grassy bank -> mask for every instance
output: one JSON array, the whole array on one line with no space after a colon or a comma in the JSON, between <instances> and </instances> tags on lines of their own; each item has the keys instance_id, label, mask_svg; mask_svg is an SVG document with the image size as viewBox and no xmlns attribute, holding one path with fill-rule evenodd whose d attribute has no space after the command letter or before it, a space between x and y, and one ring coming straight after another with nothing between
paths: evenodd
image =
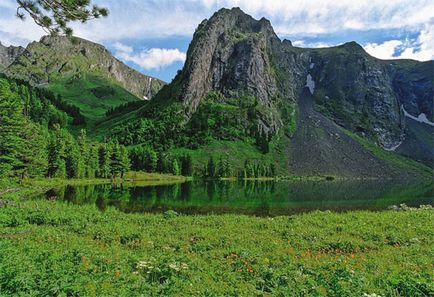
<instances>
[{"instance_id":1,"label":"grassy bank","mask_svg":"<svg viewBox=\"0 0 434 297\"><path fill-rule=\"evenodd\" d=\"M169 174L152 173L142 172L127 172L122 179L118 178L113 180L112 179L94 178L90 179L86 178L82 179L71 179L49 178L26 179L22 180L14 179L0 180L0 194L9 189L23 190L24 189L32 190L37 192L39 189L43 189L56 187L60 187L68 185L76 186L85 185L130 182L138 182L153 185L157 185L162 183L166 183L168 184L176 182L184 182L188 178L181 176L176 176Z\"/></svg>"},{"instance_id":2,"label":"grassy bank","mask_svg":"<svg viewBox=\"0 0 434 297\"><path fill-rule=\"evenodd\" d=\"M7 296L361 296L374 293L384 296L427 296L434 291L433 247L434 211L430 209L407 209L402 211L333 213L317 212L291 217L261 218L236 215L210 216L179 216L171 212L162 215L146 214L125 214L110 208L103 212L90 205L80 206L48 201L25 201L13 200L0 205L0 296Z\"/></svg>"}]
</instances>

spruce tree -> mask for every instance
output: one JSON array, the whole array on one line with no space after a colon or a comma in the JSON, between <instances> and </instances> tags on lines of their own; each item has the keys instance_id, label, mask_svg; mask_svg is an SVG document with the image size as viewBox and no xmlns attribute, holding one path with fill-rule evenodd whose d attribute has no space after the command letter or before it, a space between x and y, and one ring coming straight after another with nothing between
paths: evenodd
<instances>
[{"instance_id":1,"label":"spruce tree","mask_svg":"<svg viewBox=\"0 0 434 297\"><path fill-rule=\"evenodd\" d=\"M208 162L207 165L207 170L206 176L209 178L214 178L216 175L216 170L215 163L213 157L210 157Z\"/></svg>"},{"instance_id":2,"label":"spruce tree","mask_svg":"<svg viewBox=\"0 0 434 297\"><path fill-rule=\"evenodd\" d=\"M122 145L120 145L120 152L119 150L120 158L120 170L121 178L123 178L124 174L125 173L130 169L131 163L129 157L128 151L126 147Z\"/></svg>"},{"instance_id":3,"label":"spruce tree","mask_svg":"<svg viewBox=\"0 0 434 297\"><path fill-rule=\"evenodd\" d=\"M221 178L225 177L225 166L224 162L222 158L220 158L217 165L217 177Z\"/></svg>"},{"instance_id":4,"label":"spruce tree","mask_svg":"<svg viewBox=\"0 0 434 297\"><path fill-rule=\"evenodd\" d=\"M25 127L25 119L23 115L23 106L18 97L11 90L7 81L3 79L0 79L0 176L4 176L8 175L13 171L22 168L23 164L22 160L25 152L25 142L23 138Z\"/></svg>"},{"instance_id":5,"label":"spruce tree","mask_svg":"<svg viewBox=\"0 0 434 297\"><path fill-rule=\"evenodd\" d=\"M55 125L54 130L51 134L50 139L48 146L48 173L47 171L49 177L53 177L66 178L65 150L65 141L63 137L63 134L61 130L59 125Z\"/></svg>"},{"instance_id":6,"label":"spruce tree","mask_svg":"<svg viewBox=\"0 0 434 297\"><path fill-rule=\"evenodd\" d=\"M189 176L193 175L193 172L192 159L191 155L187 154L182 157L181 164L182 172L181 172L183 176Z\"/></svg>"},{"instance_id":7,"label":"spruce tree","mask_svg":"<svg viewBox=\"0 0 434 297\"><path fill-rule=\"evenodd\" d=\"M110 177L111 171L110 163L111 159L111 149L110 145L106 143L103 143L99 145L98 152L99 165L98 172L98 176L103 178L107 178Z\"/></svg>"},{"instance_id":8,"label":"spruce tree","mask_svg":"<svg viewBox=\"0 0 434 297\"><path fill-rule=\"evenodd\" d=\"M178 160L175 157L172 162L172 172L170 172L174 175L180 175L181 173L181 172Z\"/></svg>"},{"instance_id":9,"label":"spruce tree","mask_svg":"<svg viewBox=\"0 0 434 297\"><path fill-rule=\"evenodd\" d=\"M110 170L112 177L112 178L116 178L118 173L121 173L123 169L122 160L121 149L119 143L115 140L111 145L112 151L111 149L110 166Z\"/></svg>"}]
</instances>

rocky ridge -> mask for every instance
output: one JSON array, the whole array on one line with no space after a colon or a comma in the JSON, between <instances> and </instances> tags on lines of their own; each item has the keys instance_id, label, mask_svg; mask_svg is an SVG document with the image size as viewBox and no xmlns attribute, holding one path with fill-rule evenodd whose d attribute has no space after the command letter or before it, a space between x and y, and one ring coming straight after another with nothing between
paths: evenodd
<instances>
[{"instance_id":1,"label":"rocky ridge","mask_svg":"<svg viewBox=\"0 0 434 297\"><path fill-rule=\"evenodd\" d=\"M1 44L1 41L0 44L0 72L9 66L17 57L23 53L24 49L23 47L19 46L18 47L12 46L7 47Z\"/></svg>"},{"instance_id":2,"label":"rocky ridge","mask_svg":"<svg viewBox=\"0 0 434 297\"><path fill-rule=\"evenodd\" d=\"M144 75L126 65L117 59L103 46L80 38L74 37L70 38L62 36L45 36L38 42L33 42L29 44L25 50L4 72L9 76L26 80L36 85L46 85L55 80L67 78L79 78L85 74L96 75L114 82L141 99L151 99L161 88L165 83L158 79Z\"/></svg>"}]
</instances>

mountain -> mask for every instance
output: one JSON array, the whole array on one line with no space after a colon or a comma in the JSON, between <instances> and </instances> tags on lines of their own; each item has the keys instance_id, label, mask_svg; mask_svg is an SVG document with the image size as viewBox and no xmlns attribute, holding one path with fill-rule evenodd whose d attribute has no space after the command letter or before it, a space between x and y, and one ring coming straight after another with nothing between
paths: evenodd
<instances>
[{"instance_id":1,"label":"mountain","mask_svg":"<svg viewBox=\"0 0 434 297\"><path fill-rule=\"evenodd\" d=\"M294 47L289 40L281 41L266 18L256 20L237 8L220 10L199 25L190 44L185 65L171 83L163 88L150 103L138 110L121 114L103 124L105 131L127 144L159 145L157 149L176 153L189 151L203 163L206 157L218 152L238 164L249 158L268 160L277 164L282 174L309 175L328 175L354 177L402 177L420 170L429 174L432 170L422 164L432 167L434 150L433 135L433 61L423 62L408 60L383 61L370 56L354 41L336 47L315 49Z\"/></svg>"},{"instance_id":2,"label":"mountain","mask_svg":"<svg viewBox=\"0 0 434 297\"><path fill-rule=\"evenodd\" d=\"M19 46L18 47L12 46L7 47L2 45L0 41L0 72L10 65L17 57L23 53L24 49L23 47Z\"/></svg>"},{"instance_id":3,"label":"mountain","mask_svg":"<svg viewBox=\"0 0 434 297\"><path fill-rule=\"evenodd\" d=\"M45 36L38 42L32 42L27 47L4 72L10 77L22 79L30 82L34 85L47 87L56 93L60 94L65 101L80 108L85 116L91 120L103 117L106 111L121 104L138 100L151 99L165 83L160 80L142 74L127 66L112 56L110 52L101 45L76 37L71 38L60 36Z\"/></svg>"}]
</instances>

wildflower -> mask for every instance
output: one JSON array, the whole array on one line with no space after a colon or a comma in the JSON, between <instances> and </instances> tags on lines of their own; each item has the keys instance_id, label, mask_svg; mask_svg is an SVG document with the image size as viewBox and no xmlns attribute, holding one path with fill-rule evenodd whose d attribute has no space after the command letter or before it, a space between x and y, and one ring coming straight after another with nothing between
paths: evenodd
<instances>
[{"instance_id":1,"label":"wildflower","mask_svg":"<svg viewBox=\"0 0 434 297\"><path fill-rule=\"evenodd\" d=\"M185 263L178 263L174 262L176 263L172 263L168 265L169 267L170 268L176 271L177 272L179 272L183 270L187 270L188 269L188 265Z\"/></svg>"}]
</instances>

